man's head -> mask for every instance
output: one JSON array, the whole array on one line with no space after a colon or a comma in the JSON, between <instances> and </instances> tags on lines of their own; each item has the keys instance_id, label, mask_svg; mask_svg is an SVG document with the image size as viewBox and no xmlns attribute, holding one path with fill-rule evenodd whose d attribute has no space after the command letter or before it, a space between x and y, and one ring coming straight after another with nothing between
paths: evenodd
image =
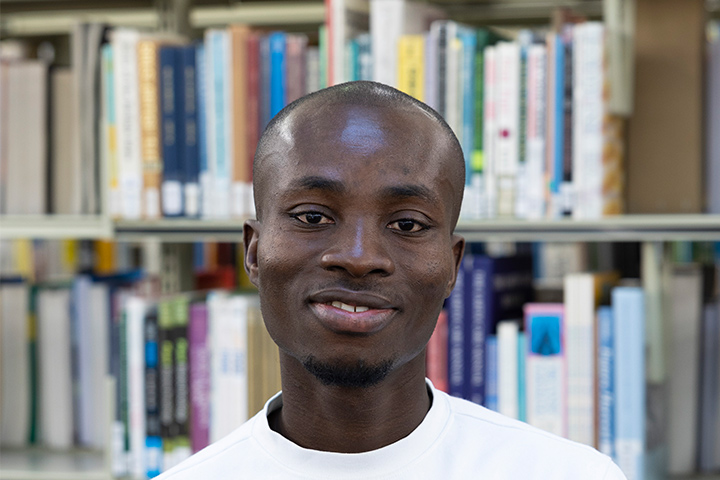
<instances>
[{"instance_id":1,"label":"man's head","mask_svg":"<svg viewBox=\"0 0 720 480\"><path fill-rule=\"evenodd\" d=\"M390 87L370 82L357 82L329 88L298 100L277 115L260 139L254 166L255 199L258 217L245 226L246 266L251 280L259 287L263 315L269 331L287 361L296 361L323 384L344 387L371 386L419 357L431 334L443 302L453 287L465 242L453 232L459 213L464 182L464 165L461 147L445 122L432 109Z\"/></svg>"}]
</instances>

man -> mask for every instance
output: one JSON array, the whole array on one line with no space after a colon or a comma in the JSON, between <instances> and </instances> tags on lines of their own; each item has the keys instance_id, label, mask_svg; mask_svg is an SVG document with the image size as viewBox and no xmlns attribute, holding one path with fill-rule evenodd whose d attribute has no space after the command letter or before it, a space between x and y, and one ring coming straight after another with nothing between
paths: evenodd
<instances>
[{"instance_id":1,"label":"man","mask_svg":"<svg viewBox=\"0 0 720 480\"><path fill-rule=\"evenodd\" d=\"M464 166L461 148L447 124L429 107L387 86L367 81L332 87L300 99L278 114L263 134L255 156L254 175L257 220L249 220L244 227L245 265L250 278L259 289L263 316L269 332L280 349L283 390L257 416L225 438L160 477L169 480L249 478L415 479L428 478L619 480L625 478L611 460L588 447L564 440L438 391L425 378L425 349L444 301L453 289L465 242L453 233L462 201Z\"/></svg>"}]
</instances>

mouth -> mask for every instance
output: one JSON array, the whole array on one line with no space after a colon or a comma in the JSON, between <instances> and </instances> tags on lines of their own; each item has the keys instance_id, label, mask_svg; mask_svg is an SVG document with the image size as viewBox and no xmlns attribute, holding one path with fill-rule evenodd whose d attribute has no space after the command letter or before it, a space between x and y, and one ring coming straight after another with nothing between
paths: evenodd
<instances>
[{"instance_id":1,"label":"mouth","mask_svg":"<svg viewBox=\"0 0 720 480\"><path fill-rule=\"evenodd\" d=\"M344 291L336 291L334 292L324 292L311 299L310 306L319 322L328 329L337 333L364 334L371 334L383 329L390 321L398 309L393 307L384 299L371 295L358 294Z\"/></svg>"}]
</instances>

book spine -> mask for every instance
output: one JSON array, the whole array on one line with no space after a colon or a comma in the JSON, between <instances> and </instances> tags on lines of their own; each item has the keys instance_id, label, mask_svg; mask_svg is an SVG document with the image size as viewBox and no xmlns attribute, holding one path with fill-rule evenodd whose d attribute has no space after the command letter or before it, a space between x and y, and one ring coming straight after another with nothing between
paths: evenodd
<instances>
[{"instance_id":1,"label":"book spine","mask_svg":"<svg viewBox=\"0 0 720 480\"><path fill-rule=\"evenodd\" d=\"M486 338L486 360L485 399L484 406L489 409L495 411L499 411L498 392L498 341L496 335L491 335Z\"/></svg>"},{"instance_id":2,"label":"book spine","mask_svg":"<svg viewBox=\"0 0 720 480\"><path fill-rule=\"evenodd\" d=\"M196 55L196 69L198 88L199 165L200 203L200 215L205 219L213 216L213 199L212 168L214 152L214 110L213 89L208 87L212 84L210 77L209 55L210 45L210 33L206 32L204 42L198 45Z\"/></svg>"},{"instance_id":3,"label":"book spine","mask_svg":"<svg viewBox=\"0 0 720 480\"><path fill-rule=\"evenodd\" d=\"M196 218L200 213L200 188L199 184L200 166L200 143L198 97L197 46L191 45L180 48L182 81L184 91L183 106L183 120L184 136L183 149L184 169L183 176L185 181L183 195L184 213L186 217Z\"/></svg>"},{"instance_id":4,"label":"book spine","mask_svg":"<svg viewBox=\"0 0 720 480\"><path fill-rule=\"evenodd\" d=\"M160 217L160 189L162 178L162 165L160 133L160 117L159 106L158 53L159 45L157 41L149 39L141 39L137 44L139 104L143 186L143 217L149 219L155 219Z\"/></svg>"},{"instance_id":5,"label":"book spine","mask_svg":"<svg viewBox=\"0 0 720 480\"><path fill-rule=\"evenodd\" d=\"M462 148L465 160L466 176L466 188L469 187L472 175L472 156L474 148L475 116L474 112L475 98L475 73L474 64L477 40L475 31L465 27L457 29L462 43L462 56L460 60L460 64L462 79L461 101L462 107Z\"/></svg>"},{"instance_id":6,"label":"book spine","mask_svg":"<svg viewBox=\"0 0 720 480\"><path fill-rule=\"evenodd\" d=\"M286 103L289 104L303 96L306 92L306 52L308 39L306 35L296 34L288 35L287 36L287 70ZM351 80L357 80L357 53L358 45L356 39L348 43L353 46L353 52L351 56L354 72Z\"/></svg>"},{"instance_id":7,"label":"book spine","mask_svg":"<svg viewBox=\"0 0 720 480\"><path fill-rule=\"evenodd\" d=\"M529 424L560 436L566 436L566 386L565 379L566 373L564 321L564 308L562 304L525 304L525 329L528 345L528 354L526 365L527 420Z\"/></svg>"},{"instance_id":8,"label":"book spine","mask_svg":"<svg viewBox=\"0 0 720 480\"><path fill-rule=\"evenodd\" d=\"M516 43L502 42L498 44L497 93L497 122L496 167L498 194L498 216L514 217L516 196L515 187L518 169L519 151L519 109L520 87L520 46Z\"/></svg>"},{"instance_id":9,"label":"book spine","mask_svg":"<svg viewBox=\"0 0 720 480\"><path fill-rule=\"evenodd\" d=\"M546 90L547 60L546 47L542 45L531 45L528 50L527 69L527 89L526 140L525 144L526 148L525 156L526 160L528 209L527 214L529 219L537 220L542 219L546 211L545 200L545 160L546 116Z\"/></svg>"},{"instance_id":10,"label":"book spine","mask_svg":"<svg viewBox=\"0 0 720 480\"><path fill-rule=\"evenodd\" d=\"M75 278L72 289L72 300L71 305L72 313L71 322L74 330L72 334L74 355L74 379L76 386L74 393L75 422L76 442L83 446L91 446L93 442L93 431L95 415L95 409L100 408L100 404L95 406L92 398L94 390L92 382L91 368L93 363L91 331L91 323L88 300L90 293L91 283L90 278L84 275L80 275Z\"/></svg>"},{"instance_id":11,"label":"book spine","mask_svg":"<svg viewBox=\"0 0 720 480\"><path fill-rule=\"evenodd\" d=\"M399 86L397 72L397 66L399 62L397 45L403 33L404 11L403 0L373 0L370 4L370 19L371 49L373 53L373 80L382 83L392 86Z\"/></svg>"},{"instance_id":12,"label":"book spine","mask_svg":"<svg viewBox=\"0 0 720 480\"><path fill-rule=\"evenodd\" d=\"M249 184L247 173L252 160L248 156L248 137L246 133L248 114L248 77L247 73L248 61L248 37L250 33L249 28L245 26L231 26L230 29L231 49L232 89L232 107L233 127L234 131L230 136L233 142L233 172L231 190L231 215L238 218L246 216L248 212L247 200L248 196L246 192Z\"/></svg>"},{"instance_id":13,"label":"book spine","mask_svg":"<svg viewBox=\"0 0 720 480\"><path fill-rule=\"evenodd\" d=\"M464 268L460 268L458 271L455 287L448 300L448 371L449 391L450 395L465 399L466 394L465 389L465 346L464 319L465 289L466 273Z\"/></svg>"},{"instance_id":14,"label":"book spine","mask_svg":"<svg viewBox=\"0 0 720 480\"><path fill-rule=\"evenodd\" d=\"M260 38L259 47L259 76L260 80L259 97L259 131L263 132L271 118L271 70L271 63L270 40L269 35L265 35Z\"/></svg>"},{"instance_id":15,"label":"book spine","mask_svg":"<svg viewBox=\"0 0 720 480\"><path fill-rule=\"evenodd\" d=\"M573 128L573 79L574 75L573 48L573 25L565 25L560 37L562 45L563 59L562 122L560 127L563 131L562 148L562 164L561 203L561 215L565 217L571 216L575 203L575 192L574 188L575 176L573 170L573 144L572 140Z\"/></svg>"},{"instance_id":16,"label":"book spine","mask_svg":"<svg viewBox=\"0 0 720 480\"><path fill-rule=\"evenodd\" d=\"M497 115L496 88L497 66L497 47L489 46L484 49L484 69L483 116L483 165L484 187L484 198L481 198L481 209L489 219L497 217L497 193L496 170L496 157Z\"/></svg>"},{"instance_id":17,"label":"book spine","mask_svg":"<svg viewBox=\"0 0 720 480\"><path fill-rule=\"evenodd\" d=\"M257 33L250 33L247 44L248 52L248 63L247 68L248 76L247 89L247 120L246 118L248 157L249 161L247 175L249 181L249 185L246 191L248 198L247 203L249 216L255 216L255 206L253 196L252 177L253 179L252 165L260 134L259 124L260 120L260 49L260 39Z\"/></svg>"},{"instance_id":18,"label":"book spine","mask_svg":"<svg viewBox=\"0 0 720 480\"><path fill-rule=\"evenodd\" d=\"M529 47L532 41L532 33L527 30L520 31L519 42L519 52L520 56L519 67L519 90L518 109L519 113L518 132L518 166L515 190L516 194L515 209L515 217L521 219L527 219L529 207L528 200L528 186L529 182L527 166L526 148L527 138L527 95L528 97L527 82L528 62L527 60Z\"/></svg>"},{"instance_id":19,"label":"book spine","mask_svg":"<svg viewBox=\"0 0 720 480\"><path fill-rule=\"evenodd\" d=\"M498 412L502 414L515 419L519 418L518 377L518 354L517 350L518 344L518 324L512 320L499 322L497 326L497 344L498 368L497 379L498 385L497 389L498 393Z\"/></svg>"},{"instance_id":20,"label":"book spine","mask_svg":"<svg viewBox=\"0 0 720 480\"><path fill-rule=\"evenodd\" d=\"M468 257L470 278L467 282L466 292L469 297L470 304L465 313L466 323L465 335L468 352L468 378L469 390L468 399L480 405L486 404L487 387L486 382L487 374L486 370L487 366L486 361L487 356L486 347L487 336L491 331L490 320L488 316L490 306L488 302L492 297L492 273L487 262L483 262L480 256Z\"/></svg>"},{"instance_id":21,"label":"book spine","mask_svg":"<svg viewBox=\"0 0 720 480\"><path fill-rule=\"evenodd\" d=\"M461 145L463 144L462 117L462 72L460 72L463 47L462 41L458 37L458 31L457 24L449 21L446 29L447 35L446 58L445 81L445 113L444 118L457 137Z\"/></svg>"},{"instance_id":22,"label":"book spine","mask_svg":"<svg viewBox=\"0 0 720 480\"><path fill-rule=\"evenodd\" d=\"M173 46L164 46L159 49L159 88L161 104L162 142L163 169L162 176L162 209L164 216L171 217L181 216L183 212L182 203L182 179L183 175L180 157L178 111L181 93L177 88L179 83L178 74L178 48Z\"/></svg>"},{"instance_id":23,"label":"book spine","mask_svg":"<svg viewBox=\"0 0 720 480\"><path fill-rule=\"evenodd\" d=\"M189 430L190 397L189 368L188 315L188 301L186 297L180 296L174 299L172 303L174 350L174 379L175 383L174 390L174 422L176 426L177 436L174 447L174 463L177 464L190 457L191 453Z\"/></svg>"},{"instance_id":24,"label":"book spine","mask_svg":"<svg viewBox=\"0 0 720 480\"><path fill-rule=\"evenodd\" d=\"M553 112L552 116L553 126L552 132L553 138L552 156L551 198L551 214L554 219L562 215L562 190L564 167L564 103L565 85L564 81L565 73L565 52L562 39L559 34L554 34L553 48L554 52L553 71L553 81L550 85L552 92L552 103L548 106Z\"/></svg>"},{"instance_id":25,"label":"book spine","mask_svg":"<svg viewBox=\"0 0 720 480\"><path fill-rule=\"evenodd\" d=\"M208 346L208 312L206 303L193 303L190 307L188 333L189 350L190 400L190 438L192 451L196 452L206 447L209 443L210 397L210 352Z\"/></svg>"},{"instance_id":26,"label":"book spine","mask_svg":"<svg viewBox=\"0 0 720 480\"><path fill-rule=\"evenodd\" d=\"M527 422L526 380L526 359L527 341L526 334L522 331L518 333L517 344L517 354L518 370L517 374L518 394L518 421Z\"/></svg>"},{"instance_id":27,"label":"book spine","mask_svg":"<svg viewBox=\"0 0 720 480\"><path fill-rule=\"evenodd\" d=\"M447 393L449 389L448 382L448 315L446 310L442 310L439 316L433 333L427 347L427 375L437 389Z\"/></svg>"},{"instance_id":28,"label":"book spine","mask_svg":"<svg viewBox=\"0 0 720 480\"><path fill-rule=\"evenodd\" d=\"M612 300L614 331L623 334L614 336L615 356L614 368L616 405L615 412L615 451L618 464L628 478L639 479L644 477L645 445L645 351L645 330L644 292L641 287L616 287L612 292Z\"/></svg>"},{"instance_id":29,"label":"book spine","mask_svg":"<svg viewBox=\"0 0 720 480\"><path fill-rule=\"evenodd\" d=\"M597 314L598 322L598 380L599 438L598 449L615 460L615 431L614 416L615 402L614 379L614 325L611 307L600 307Z\"/></svg>"},{"instance_id":30,"label":"book spine","mask_svg":"<svg viewBox=\"0 0 720 480\"><path fill-rule=\"evenodd\" d=\"M172 316L172 308L170 300L164 299L159 302L158 309L159 343L160 409L159 407L163 450L163 469L167 470L173 466L172 457L176 433L174 420L175 416L174 411L174 342L172 332L173 323Z\"/></svg>"},{"instance_id":31,"label":"book spine","mask_svg":"<svg viewBox=\"0 0 720 480\"><path fill-rule=\"evenodd\" d=\"M270 34L269 39L270 61L270 118L274 117L285 105L286 79L286 35L282 32L275 32Z\"/></svg>"},{"instance_id":32,"label":"book spine","mask_svg":"<svg viewBox=\"0 0 720 480\"><path fill-rule=\"evenodd\" d=\"M121 213L124 218L137 219L141 218L143 184L142 173L140 123L137 121L140 116L137 65L137 45L139 34L131 30L119 29L114 32L112 43L113 47L115 104L116 108L119 186L121 193Z\"/></svg>"},{"instance_id":33,"label":"book spine","mask_svg":"<svg viewBox=\"0 0 720 480\"><path fill-rule=\"evenodd\" d=\"M160 417L160 397L158 341L159 337L158 330L158 317L156 308L150 308L146 317L145 326L145 397L146 419L146 466L147 478L152 478L162 473L162 443Z\"/></svg>"},{"instance_id":34,"label":"book spine","mask_svg":"<svg viewBox=\"0 0 720 480\"><path fill-rule=\"evenodd\" d=\"M142 478L146 473L145 459L146 439L145 377L144 340L144 327L146 311L146 302L139 297L131 296L126 302L127 374L128 418L129 449L130 455L130 473L137 478Z\"/></svg>"},{"instance_id":35,"label":"book spine","mask_svg":"<svg viewBox=\"0 0 720 480\"><path fill-rule=\"evenodd\" d=\"M424 52L425 40L422 35L403 35L399 41L398 84L398 89L421 101L424 101L424 87L423 83L424 73Z\"/></svg>"},{"instance_id":36,"label":"book spine","mask_svg":"<svg viewBox=\"0 0 720 480\"><path fill-rule=\"evenodd\" d=\"M209 63L212 95L212 123L208 125L213 129L214 156L211 170L214 184L213 216L220 218L228 218L230 214L230 191L232 172L230 142L227 129L231 123L229 104L230 99L229 78L229 62L230 58L228 32L224 31L210 31L210 48L207 53L210 59Z\"/></svg>"}]
</instances>

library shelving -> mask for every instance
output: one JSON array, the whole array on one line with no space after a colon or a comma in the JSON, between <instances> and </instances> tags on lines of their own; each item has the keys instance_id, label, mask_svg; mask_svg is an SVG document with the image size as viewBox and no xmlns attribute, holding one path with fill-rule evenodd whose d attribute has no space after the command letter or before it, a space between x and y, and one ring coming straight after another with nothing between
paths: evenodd
<instances>
[{"instance_id":1,"label":"library shelving","mask_svg":"<svg viewBox=\"0 0 720 480\"><path fill-rule=\"evenodd\" d=\"M580 221L568 219L531 221L508 219L461 221L456 230L470 242L635 242L720 241L720 215L694 214L668 214L646 215L635 214ZM241 219L217 220L193 219L115 220L104 214L79 216L0 216L0 240L29 238L38 239L111 239L131 242L150 238L165 242L229 241L241 243L243 223ZM107 7L67 8L67 1L64 9L23 7L23 3L35 6L39 3L8 0L0 22L0 38L39 37L70 34L76 21L102 22L115 26L155 28L161 23L162 11L148 5L119 1ZM285 26L300 29L305 26L316 28L325 21L325 4L322 0L273 2L265 1L241 2L199 1L193 6L182 0L176 0L170 4L186 4L189 24L192 28L202 29L240 22L260 27ZM32 448L19 450L1 450L0 455L0 480L111 480L112 476L107 452L78 451L58 452ZM590 18L602 18L604 0L572 1L561 0L465 1L437 0L433 2L445 10L449 18L477 24L516 25L546 23L551 12L560 6L569 7ZM720 480L718 475L669 477L675 480ZM720 1L708 1L708 10L720 10Z\"/></svg>"}]
</instances>

